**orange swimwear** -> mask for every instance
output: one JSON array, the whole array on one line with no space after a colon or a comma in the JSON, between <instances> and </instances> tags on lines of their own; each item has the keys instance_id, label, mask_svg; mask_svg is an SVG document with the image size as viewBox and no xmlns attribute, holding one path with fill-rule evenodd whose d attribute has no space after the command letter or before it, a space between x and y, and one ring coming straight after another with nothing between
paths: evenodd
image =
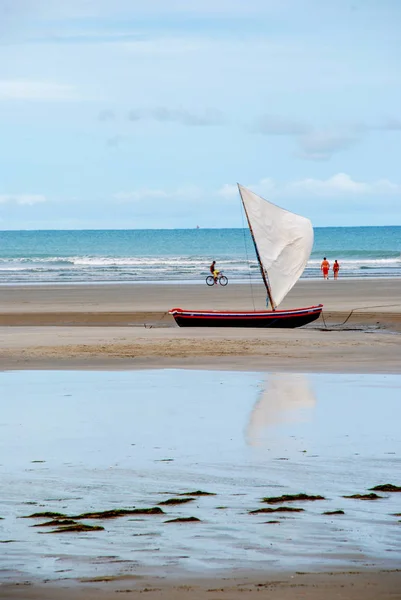
<instances>
[{"instance_id":1,"label":"orange swimwear","mask_svg":"<svg viewBox=\"0 0 401 600\"><path fill-rule=\"evenodd\" d=\"M323 275L328 275L329 271L330 264L329 263L326 259L325 261L322 261L321 268Z\"/></svg>"}]
</instances>

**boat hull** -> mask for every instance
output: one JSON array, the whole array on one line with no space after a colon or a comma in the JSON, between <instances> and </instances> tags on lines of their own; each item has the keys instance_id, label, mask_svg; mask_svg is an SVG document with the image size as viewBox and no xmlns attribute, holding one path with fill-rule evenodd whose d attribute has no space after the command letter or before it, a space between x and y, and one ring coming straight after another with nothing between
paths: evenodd
<instances>
[{"instance_id":1,"label":"boat hull","mask_svg":"<svg viewBox=\"0 0 401 600\"><path fill-rule=\"evenodd\" d=\"M174 318L177 324L181 327L226 327L249 328L295 328L303 326L314 321L320 317L324 305L320 305L304 308L275 311L189 311L178 308L171 309L169 312Z\"/></svg>"}]
</instances>

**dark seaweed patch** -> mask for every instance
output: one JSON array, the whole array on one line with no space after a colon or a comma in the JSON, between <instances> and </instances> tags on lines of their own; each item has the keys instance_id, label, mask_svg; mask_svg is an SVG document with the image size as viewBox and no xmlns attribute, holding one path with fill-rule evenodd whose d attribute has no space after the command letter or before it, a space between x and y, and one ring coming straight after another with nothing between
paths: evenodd
<instances>
[{"instance_id":1,"label":"dark seaweed patch","mask_svg":"<svg viewBox=\"0 0 401 600\"><path fill-rule=\"evenodd\" d=\"M45 533L59 533L78 532L97 531L104 530L104 527L101 526L97 526L87 525L80 523L76 523L78 524L60 527L52 531Z\"/></svg>"},{"instance_id":2,"label":"dark seaweed patch","mask_svg":"<svg viewBox=\"0 0 401 600\"><path fill-rule=\"evenodd\" d=\"M386 483L388 484L378 485L369 489L374 491L391 492L401 492L401 488L400 486L396 486L392 484Z\"/></svg>"},{"instance_id":3,"label":"dark seaweed patch","mask_svg":"<svg viewBox=\"0 0 401 600\"><path fill-rule=\"evenodd\" d=\"M264 497L261 501L265 503L272 504L284 502L301 501L305 501L326 500L323 496L318 495L314 496L301 493L302 494L290 495L284 495L277 497Z\"/></svg>"},{"instance_id":4,"label":"dark seaweed patch","mask_svg":"<svg viewBox=\"0 0 401 600\"><path fill-rule=\"evenodd\" d=\"M343 510L337 510L335 511L328 511L321 513L324 515L341 515L345 514Z\"/></svg>"},{"instance_id":5,"label":"dark seaweed patch","mask_svg":"<svg viewBox=\"0 0 401 600\"><path fill-rule=\"evenodd\" d=\"M40 523L32 525L32 527L52 527L56 526L56 527L69 525L73 525L77 524L75 520L69 519L53 519L55 520L48 521L44 523Z\"/></svg>"},{"instance_id":6,"label":"dark seaweed patch","mask_svg":"<svg viewBox=\"0 0 401 600\"><path fill-rule=\"evenodd\" d=\"M353 499L368 500L374 500L383 498L383 496L380 496L374 493L370 493L372 494L356 494L347 496L343 496L343 498Z\"/></svg>"},{"instance_id":7,"label":"dark seaweed patch","mask_svg":"<svg viewBox=\"0 0 401 600\"><path fill-rule=\"evenodd\" d=\"M165 521L165 523L178 523L197 522L201 522L201 520L195 517L180 517L178 518L177 518Z\"/></svg>"},{"instance_id":8,"label":"dark seaweed patch","mask_svg":"<svg viewBox=\"0 0 401 600\"><path fill-rule=\"evenodd\" d=\"M42 512L34 513L30 515L21 517L24 518L68 518L68 516L62 513L45 511L47 512Z\"/></svg>"},{"instance_id":9,"label":"dark seaweed patch","mask_svg":"<svg viewBox=\"0 0 401 600\"><path fill-rule=\"evenodd\" d=\"M268 521L263 523L264 524L280 524L280 521L276 520L272 520Z\"/></svg>"},{"instance_id":10,"label":"dark seaweed patch","mask_svg":"<svg viewBox=\"0 0 401 600\"><path fill-rule=\"evenodd\" d=\"M301 512L305 510L301 508L291 507L282 506L284 507L272 508L263 508L251 511L249 511L249 514L270 513L281 512Z\"/></svg>"},{"instance_id":11,"label":"dark seaweed patch","mask_svg":"<svg viewBox=\"0 0 401 600\"><path fill-rule=\"evenodd\" d=\"M178 494L181 496L214 496L217 494L198 490L193 492L189 492Z\"/></svg>"},{"instance_id":12,"label":"dark seaweed patch","mask_svg":"<svg viewBox=\"0 0 401 600\"><path fill-rule=\"evenodd\" d=\"M116 518L126 516L136 515L159 514L164 514L163 510L158 507L153 507L149 508L127 509L116 509L104 511L83 513L79 515L72 516L71 518L76 520L85 519L105 519Z\"/></svg>"},{"instance_id":13,"label":"dark seaweed patch","mask_svg":"<svg viewBox=\"0 0 401 600\"><path fill-rule=\"evenodd\" d=\"M162 505L178 505L194 501L194 498L173 498L166 500L159 503L157 504Z\"/></svg>"}]
</instances>

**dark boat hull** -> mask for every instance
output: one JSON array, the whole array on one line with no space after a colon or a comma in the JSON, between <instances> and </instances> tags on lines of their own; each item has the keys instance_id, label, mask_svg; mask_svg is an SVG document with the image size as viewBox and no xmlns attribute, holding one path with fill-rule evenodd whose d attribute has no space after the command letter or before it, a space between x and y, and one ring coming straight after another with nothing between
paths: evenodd
<instances>
[{"instance_id":1,"label":"dark boat hull","mask_svg":"<svg viewBox=\"0 0 401 600\"><path fill-rule=\"evenodd\" d=\"M314 321L320 317L323 307L321 304L316 306L299 309L268 311L190 311L174 308L168 312L174 317L177 324L181 327L227 327L250 328L293 328L300 327Z\"/></svg>"}]
</instances>

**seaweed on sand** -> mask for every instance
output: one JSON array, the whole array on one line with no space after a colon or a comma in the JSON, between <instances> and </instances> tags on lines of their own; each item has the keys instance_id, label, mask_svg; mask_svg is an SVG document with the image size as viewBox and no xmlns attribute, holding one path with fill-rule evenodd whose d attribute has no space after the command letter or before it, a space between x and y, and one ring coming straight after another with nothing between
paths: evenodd
<instances>
[{"instance_id":1,"label":"seaweed on sand","mask_svg":"<svg viewBox=\"0 0 401 600\"><path fill-rule=\"evenodd\" d=\"M283 506L282 507L274 508L264 508L258 509L251 511L249 511L249 514L270 513L283 512L302 512L305 510L301 508Z\"/></svg>"},{"instance_id":2,"label":"seaweed on sand","mask_svg":"<svg viewBox=\"0 0 401 600\"><path fill-rule=\"evenodd\" d=\"M328 511L321 513L324 515L341 515L345 514L343 510L336 510L334 511Z\"/></svg>"},{"instance_id":3,"label":"seaweed on sand","mask_svg":"<svg viewBox=\"0 0 401 600\"><path fill-rule=\"evenodd\" d=\"M21 518L69 518L68 516L62 513L46 511L44 512L40 512L34 513L30 515L24 516Z\"/></svg>"},{"instance_id":4,"label":"seaweed on sand","mask_svg":"<svg viewBox=\"0 0 401 600\"><path fill-rule=\"evenodd\" d=\"M369 489L373 491L392 492L401 492L401 486L397 486L392 484L387 483L387 484L378 485L374 487Z\"/></svg>"},{"instance_id":5,"label":"seaweed on sand","mask_svg":"<svg viewBox=\"0 0 401 600\"><path fill-rule=\"evenodd\" d=\"M261 499L262 502L270 504L274 504L284 502L301 501L305 501L326 500L323 496L318 495L314 496L305 494L303 493L293 495L284 495L277 497L265 497Z\"/></svg>"},{"instance_id":6,"label":"seaweed on sand","mask_svg":"<svg viewBox=\"0 0 401 600\"><path fill-rule=\"evenodd\" d=\"M149 508L127 509L115 509L103 511L90 512L72 516L71 518L76 520L85 519L108 519L134 515L160 514L164 514L164 512L161 508L157 507L153 507Z\"/></svg>"},{"instance_id":7,"label":"seaweed on sand","mask_svg":"<svg viewBox=\"0 0 401 600\"><path fill-rule=\"evenodd\" d=\"M173 498L166 500L159 503L157 504L162 505L178 505L194 501L194 498Z\"/></svg>"},{"instance_id":8,"label":"seaweed on sand","mask_svg":"<svg viewBox=\"0 0 401 600\"><path fill-rule=\"evenodd\" d=\"M69 519L53 519L53 520L45 522L46 523L38 523L31 526L32 527L52 527L56 526L56 527L69 525L73 525L77 524L75 520Z\"/></svg>"},{"instance_id":9,"label":"seaweed on sand","mask_svg":"<svg viewBox=\"0 0 401 600\"><path fill-rule=\"evenodd\" d=\"M59 527L53 531L47 532L41 532L44 533L51 533L49 534L58 533L81 532L96 531L104 530L105 527L88 525L80 523L76 523L75 525L71 525Z\"/></svg>"},{"instance_id":10,"label":"seaweed on sand","mask_svg":"<svg viewBox=\"0 0 401 600\"><path fill-rule=\"evenodd\" d=\"M385 498L382 496L380 496L374 493L369 493L371 494L356 494L343 496L343 498L351 499L370 500L375 500Z\"/></svg>"},{"instance_id":11,"label":"seaweed on sand","mask_svg":"<svg viewBox=\"0 0 401 600\"><path fill-rule=\"evenodd\" d=\"M274 520L269 520L271 521L267 521L262 524L280 524L281 522L282 521Z\"/></svg>"},{"instance_id":12,"label":"seaweed on sand","mask_svg":"<svg viewBox=\"0 0 401 600\"><path fill-rule=\"evenodd\" d=\"M197 518L192 516L193 517L181 517L164 521L166 523L178 523L197 522L201 522L201 520Z\"/></svg>"},{"instance_id":13,"label":"seaweed on sand","mask_svg":"<svg viewBox=\"0 0 401 600\"><path fill-rule=\"evenodd\" d=\"M212 492L208 492L200 490L194 490L196 491L188 492L187 492L179 494L181 496L216 496L217 494Z\"/></svg>"}]
</instances>

